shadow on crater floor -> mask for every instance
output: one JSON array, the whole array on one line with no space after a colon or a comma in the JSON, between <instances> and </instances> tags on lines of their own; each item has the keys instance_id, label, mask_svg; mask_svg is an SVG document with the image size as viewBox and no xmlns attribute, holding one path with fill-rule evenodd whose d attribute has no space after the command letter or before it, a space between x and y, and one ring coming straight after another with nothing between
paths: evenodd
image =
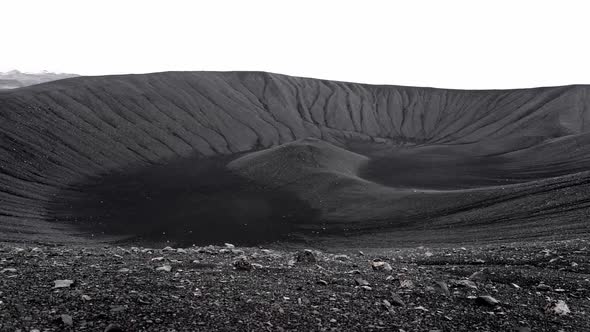
<instances>
[{"instance_id":1,"label":"shadow on crater floor","mask_svg":"<svg viewBox=\"0 0 590 332\"><path fill-rule=\"evenodd\" d=\"M133 171L121 172L100 176L61 192L49 206L55 219L72 222L84 229L115 235L132 235L138 238L153 241L168 240L181 244L208 244L229 241L238 244L258 244L288 238L291 231L300 223L314 223L317 213L293 194L256 184L228 170L225 165L234 157L194 158L174 161L163 165L154 165Z\"/></svg>"},{"instance_id":2,"label":"shadow on crater floor","mask_svg":"<svg viewBox=\"0 0 590 332\"><path fill-rule=\"evenodd\" d=\"M413 149L392 150L388 155L368 155L372 158L359 172L361 177L390 187L441 190L449 190L468 189L516 184L574 173L584 170L587 162L570 161L565 160L560 163L552 163L544 160L538 164L530 161L535 156L525 155L518 158L502 155L486 155L482 156L470 155L457 149L449 148L429 149L421 148Z\"/></svg>"}]
</instances>

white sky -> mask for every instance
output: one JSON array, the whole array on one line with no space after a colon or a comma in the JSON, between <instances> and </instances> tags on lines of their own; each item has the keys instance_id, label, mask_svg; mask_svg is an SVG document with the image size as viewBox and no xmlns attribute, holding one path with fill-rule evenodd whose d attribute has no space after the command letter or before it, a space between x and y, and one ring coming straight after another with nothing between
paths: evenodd
<instances>
[{"instance_id":1,"label":"white sky","mask_svg":"<svg viewBox=\"0 0 590 332\"><path fill-rule=\"evenodd\" d=\"M92 75L180 70L259 70L302 76L369 83L462 88L503 88L590 83L590 6L582 1L527 1L523 0L465 1L369 1L322 0L270 1L191 1L103 0L99 1L63 0L0 0L0 72L15 69L26 71L44 70Z\"/></svg>"}]
</instances>

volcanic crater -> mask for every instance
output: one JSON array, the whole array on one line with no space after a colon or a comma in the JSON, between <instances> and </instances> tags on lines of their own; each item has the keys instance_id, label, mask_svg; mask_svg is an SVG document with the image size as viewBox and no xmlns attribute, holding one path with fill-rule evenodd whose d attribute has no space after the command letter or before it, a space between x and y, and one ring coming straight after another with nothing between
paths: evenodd
<instances>
[{"instance_id":1,"label":"volcanic crater","mask_svg":"<svg viewBox=\"0 0 590 332\"><path fill-rule=\"evenodd\" d=\"M457 90L361 84L295 77L261 72L168 72L151 74L72 78L0 92L0 237L5 241L31 240L40 242L83 243L87 241L135 240L170 241L185 244L229 241L252 245L280 240L384 246L421 242L496 241L532 238L554 239L588 235L590 143L589 124L590 87L582 85L509 90Z\"/></svg>"}]
</instances>

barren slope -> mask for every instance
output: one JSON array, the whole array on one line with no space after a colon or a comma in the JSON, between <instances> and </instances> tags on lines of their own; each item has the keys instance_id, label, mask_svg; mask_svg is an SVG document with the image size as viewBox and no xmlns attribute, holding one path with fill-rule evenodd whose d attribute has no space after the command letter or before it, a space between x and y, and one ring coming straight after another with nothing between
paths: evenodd
<instances>
[{"instance_id":1,"label":"barren slope","mask_svg":"<svg viewBox=\"0 0 590 332\"><path fill-rule=\"evenodd\" d=\"M587 85L515 90L470 91L356 84L254 72L173 72L156 74L73 78L0 93L0 217L2 237L9 240L72 241L96 232L186 241L231 240L254 243L291 236L297 237L370 234L381 243L406 239L442 240L520 238L531 236L581 236L588 233L588 168L590 164L588 124L590 98Z\"/></svg>"}]
</instances>

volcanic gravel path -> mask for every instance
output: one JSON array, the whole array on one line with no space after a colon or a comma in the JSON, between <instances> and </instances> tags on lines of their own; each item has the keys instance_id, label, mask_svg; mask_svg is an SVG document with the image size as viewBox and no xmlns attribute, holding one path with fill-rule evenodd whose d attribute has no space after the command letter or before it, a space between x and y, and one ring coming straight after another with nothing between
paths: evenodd
<instances>
[{"instance_id":1,"label":"volcanic gravel path","mask_svg":"<svg viewBox=\"0 0 590 332\"><path fill-rule=\"evenodd\" d=\"M42 246L5 244L0 247L0 331L102 331L114 323L125 331L570 331L590 331L590 244L586 239L529 244L517 243L484 246L420 247L399 249L331 250L313 250L311 254L294 249L217 246L155 249L143 247L118 247ZM552 305L562 300L570 312L554 312ZM499 302L488 304L479 296L489 296ZM74 283L60 284L63 288L56 288L56 280L69 280Z\"/></svg>"}]
</instances>

